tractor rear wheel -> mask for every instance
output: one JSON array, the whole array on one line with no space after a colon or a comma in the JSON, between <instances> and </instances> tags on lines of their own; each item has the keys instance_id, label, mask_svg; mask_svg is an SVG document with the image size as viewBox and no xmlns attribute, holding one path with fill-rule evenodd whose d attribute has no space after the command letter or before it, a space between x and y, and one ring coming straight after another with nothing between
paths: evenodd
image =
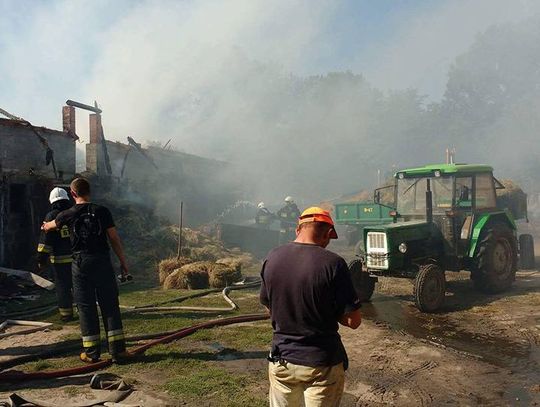
<instances>
[{"instance_id":1,"label":"tractor rear wheel","mask_svg":"<svg viewBox=\"0 0 540 407\"><path fill-rule=\"evenodd\" d=\"M512 231L507 225L500 223L495 223L482 235L481 240L477 248L477 253L475 257L475 268L471 273L471 277L477 290L490 294L493 294L501 292L509 288L514 280L517 267L517 243Z\"/></svg>"},{"instance_id":2,"label":"tractor rear wheel","mask_svg":"<svg viewBox=\"0 0 540 407\"><path fill-rule=\"evenodd\" d=\"M358 297L361 302L365 302L369 301L373 294L376 282L376 278L370 276L369 272L362 270L362 260L356 259L349 263L348 267L354 287Z\"/></svg>"},{"instance_id":3,"label":"tractor rear wheel","mask_svg":"<svg viewBox=\"0 0 540 407\"><path fill-rule=\"evenodd\" d=\"M535 261L534 240L532 235L528 234L523 234L519 236L520 267L524 269L535 269Z\"/></svg>"},{"instance_id":4,"label":"tractor rear wheel","mask_svg":"<svg viewBox=\"0 0 540 407\"><path fill-rule=\"evenodd\" d=\"M424 312L434 312L442 306L445 296L445 275L443 270L436 264L427 264L420 267L415 279L414 286L414 296L416 305L418 309Z\"/></svg>"}]
</instances>

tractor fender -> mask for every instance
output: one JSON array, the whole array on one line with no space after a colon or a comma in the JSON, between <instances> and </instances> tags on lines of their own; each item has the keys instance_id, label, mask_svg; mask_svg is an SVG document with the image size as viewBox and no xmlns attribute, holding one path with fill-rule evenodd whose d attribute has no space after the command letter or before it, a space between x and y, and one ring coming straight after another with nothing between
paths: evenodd
<instances>
[{"instance_id":1,"label":"tractor fender","mask_svg":"<svg viewBox=\"0 0 540 407\"><path fill-rule=\"evenodd\" d=\"M502 223L506 224L511 230L516 231L517 228L514 220L512 216L509 212L505 210L506 211L500 211L482 214L480 214L474 224L469 247L469 257L472 258L475 256L477 246L481 235L484 230L491 224L495 222Z\"/></svg>"}]
</instances>

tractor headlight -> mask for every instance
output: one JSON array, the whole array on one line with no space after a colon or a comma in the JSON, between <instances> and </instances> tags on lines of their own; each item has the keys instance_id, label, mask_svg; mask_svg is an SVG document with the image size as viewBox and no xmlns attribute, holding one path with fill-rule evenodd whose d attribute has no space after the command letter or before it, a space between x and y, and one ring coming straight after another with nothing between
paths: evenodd
<instances>
[{"instance_id":1,"label":"tractor headlight","mask_svg":"<svg viewBox=\"0 0 540 407\"><path fill-rule=\"evenodd\" d=\"M408 249L407 244L403 242L404 243L402 243L398 246L398 250L402 253L406 253L407 249Z\"/></svg>"}]
</instances>

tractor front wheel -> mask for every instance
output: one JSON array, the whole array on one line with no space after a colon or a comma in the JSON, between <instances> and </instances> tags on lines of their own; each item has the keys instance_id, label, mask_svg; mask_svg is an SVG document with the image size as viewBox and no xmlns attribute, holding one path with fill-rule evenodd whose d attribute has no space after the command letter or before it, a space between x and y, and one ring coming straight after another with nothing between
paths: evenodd
<instances>
[{"instance_id":1,"label":"tractor front wheel","mask_svg":"<svg viewBox=\"0 0 540 407\"><path fill-rule=\"evenodd\" d=\"M350 262L348 266L352 281L356 292L358 297L361 302L365 302L369 301L373 294L376 282L376 278L370 276L369 272L362 270L362 260L357 259Z\"/></svg>"},{"instance_id":2,"label":"tractor front wheel","mask_svg":"<svg viewBox=\"0 0 540 407\"><path fill-rule=\"evenodd\" d=\"M476 289L489 294L493 294L501 292L509 288L515 279L517 264L517 242L511 229L506 224L493 224L482 237L477 249L476 259L476 266L470 275L473 281Z\"/></svg>"},{"instance_id":3,"label":"tractor front wheel","mask_svg":"<svg viewBox=\"0 0 540 407\"><path fill-rule=\"evenodd\" d=\"M444 301L445 295L445 275L443 270L437 264L427 264L420 267L415 279L414 286L414 296L416 305L418 309L424 312L433 312L440 308Z\"/></svg>"}]
</instances>

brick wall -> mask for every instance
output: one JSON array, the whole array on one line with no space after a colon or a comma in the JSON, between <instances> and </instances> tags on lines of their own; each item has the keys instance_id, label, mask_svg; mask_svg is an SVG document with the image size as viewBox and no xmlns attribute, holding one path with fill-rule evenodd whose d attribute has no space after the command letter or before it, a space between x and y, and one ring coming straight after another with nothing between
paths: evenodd
<instances>
[{"instance_id":1,"label":"brick wall","mask_svg":"<svg viewBox=\"0 0 540 407\"><path fill-rule=\"evenodd\" d=\"M11 172L28 173L32 168L37 174L54 179L54 173L52 165L46 166L45 157L45 150L34 133L27 127L15 121L4 119L0 119L0 165L3 172ZM54 152L54 157L56 165L57 171L63 173L63 178L68 179L74 175L75 171L75 139L66 133L40 127L37 129L40 135L47 139L51 148Z\"/></svg>"}]
</instances>

